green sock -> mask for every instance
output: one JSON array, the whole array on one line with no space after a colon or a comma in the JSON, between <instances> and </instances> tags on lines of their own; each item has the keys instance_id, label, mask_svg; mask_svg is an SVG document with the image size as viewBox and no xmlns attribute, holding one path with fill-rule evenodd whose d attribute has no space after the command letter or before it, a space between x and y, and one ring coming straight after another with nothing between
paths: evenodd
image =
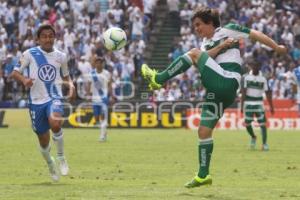
<instances>
[{"instance_id":1,"label":"green sock","mask_svg":"<svg viewBox=\"0 0 300 200\"><path fill-rule=\"evenodd\" d=\"M263 144L266 144L267 142L267 130L265 125L262 125L261 128L262 140Z\"/></svg>"},{"instance_id":2,"label":"green sock","mask_svg":"<svg viewBox=\"0 0 300 200\"><path fill-rule=\"evenodd\" d=\"M200 165L198 175L201 178L205 178L209 173L209 168L211 157L211 155L213 151L213 139L211 138L207 138L209 139L201 140L198 147L199 165Z\"/></svg>"},{"instance_id":3,"label":"green sock","mask_svg":"<svg viewBox=\"0 0 300 200\"><path fill-rule=\"evenodd\" d=\"M247 125L249 126L246 126L247 131L249 135L253 138L255 137L255 135L253 129L251 125Z\"/></svg>"},{"instance_id":4,"label":"green sock","mask_svg":"<svg viewBox=\"0 0 300 200\"><path fill-rule=\"evenodd\" d=\"M158 84L162 84L166 82L168 80L174 77L179 74L184 72L192 65L192 61L190 57L186 54L180 56L168 66L165 70L161 72L156 74L155 80Z\"/></svg>"}]
</instances>

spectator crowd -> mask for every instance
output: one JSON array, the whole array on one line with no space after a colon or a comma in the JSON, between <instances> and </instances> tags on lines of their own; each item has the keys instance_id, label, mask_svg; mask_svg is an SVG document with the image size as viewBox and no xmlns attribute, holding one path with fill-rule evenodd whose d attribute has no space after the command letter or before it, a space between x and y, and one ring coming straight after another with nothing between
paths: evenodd
<instances>
[{"instance_id":1,"label":"spectator crowd","mask_svg":"<svg viewBox=\"0 0 300 200\"><path fill-rule=\"evenodd\" d=\"M98 56L105 57L105 67L112 75L113 83L112 87L117 97L121 98L123 94L128 96L132 89L128 83L134 79L138 70L143 62L143 56L146 45L148 41L153 10L156 0L46 0L0 0L0 69L0 107L9 107L18 105L19 102L23 102L27 97L27 89L9 77L15 65L19 60L23 51L36 45L35 40L37 27L44 23L49 23L55 27L57 39L56 37L55 47L68 55L68 65L71 76L77 88L79 98L84 98L87 91L85 89L85 75L91 72L93 65L93 57ZM104 48L101 36L104 31L111 27L120 27L126 31L128 38L128 43L121 51L109 52Z\"/></svg>"},{"instance_id":2,"label":"spectator crowd","mask_svg":"<svg viewBox=\"0 0 300 200\"><path fill-rule=\"evenodd\" d=\"M111 72L113 81L113 90L118 97L129 96L133 89L127 82L139 79L138 74L141 65L144 61L143 55L151 33L155 14L153 10L158 0L0 0L0 107L8 107L15 106L21 101L27 98L26 88L11 79L9 75L18 61L23 51L36 45L35 40L35 33L40 24L49 23L53 25L57 32L55 47L67 54L69 70L73 80L76 84L79 98L84 98L86 93L84 75L91 73L93 56L101 56L105 58L105 68ZM220 10L222 24L232 22L262 31L278 42L288 46L289 54L283 57L274 56L272 51L266 47L258 44L252 45L252 41L240 40L240 46L245 60L244 67L247 72L247 59L255 56L261 64L261 71L267 78L275 99L294 98L291 81L292 70L300 64L300 1L296 0L239 0L166 0L173 17L178 16L180 37L175 38L173 48L169 55L170 62L193 47L200 48L201 41L193 32L190 19L194 9L204 5ZM156 101L192 100L202 100L205 94L205 90L202 86L196 68L192 67L185 73L172 80L163 88L155 92L154 96ZM103 46L101 35L106 29L115 26L119 27L127 31L128 43L121 51L107 52Z\"/></svg>"},{"instance_id":3,"label":"spectator crowd","mask_svg":"<svg viewBox=\"0 0 300 200\"><path fill-rule=\"evenodd\" d=\"M240 40L240 46L243 56L245 62L243 71L247 72L250 68L247 63L248 58L255 57L261 64L261 70L264 76L268 79L268 83L273 93L273 99L291 99L295 98L292 88L292 70L300 65L300 1L294 0L288 0L284 1L276 0L242 0L238 1L234 0L187 0L183 1L175 0L168 0L169 7L172 7L172 12L176 11L180 19L180 36L174 40L174 48L170 51L169 56L170 62L194 47L200 48L201 42L193 32L190 19L195 8L205 5L209 7L218 9L221 15L221 21L223 25L232 22L261 31L273 38L278 43L286 45L289 51L288 56L280 57L276 55L268 48L257 43L253 45L252 41L244 40ZM176 77L160 90L156 91L154 96L157 101L174 100L202 100L205 94L205 90L201 85L196 69L192 67L185 73Z\"/></svg>"}]
</instances>

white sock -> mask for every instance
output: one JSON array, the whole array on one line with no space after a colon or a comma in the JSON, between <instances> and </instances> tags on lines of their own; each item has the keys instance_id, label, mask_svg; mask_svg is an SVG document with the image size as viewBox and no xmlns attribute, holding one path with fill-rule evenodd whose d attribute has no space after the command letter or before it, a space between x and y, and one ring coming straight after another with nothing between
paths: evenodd
<instances>
[{"instance_id":1,"label":"white sock","mask_svg":"<svg viewBox=\"0 0 300 200\"><path fill-rule=\"evenodd\" d=\"M51 146L49 143L48 146L44 148L40 146L40 151L43 157L48 164L50 164L52 161L50 153Z\"/></svg>"},{"instance_id":2,"label":"white sock","mask_svg":"<svg viewBox=\"0 0 300 200\"><path fill-rule=\"evenodd\" d=\"M52 138L55 144L56 144L57 152L57 157L60 158L64 157L64 146L63 133L61 128L60 131L57 133L53 133Z\"/></svg>"},{"instance_id":3,"label":"white sock","mask_svg":"<svg viewBox=\"0 0 300 200\"><path fill-rule=\"evenodd\" d=\"M102 121L100 127L100 137L102 137L106 135L107 123L106 121Z\"/></svg>"}]
</instances>

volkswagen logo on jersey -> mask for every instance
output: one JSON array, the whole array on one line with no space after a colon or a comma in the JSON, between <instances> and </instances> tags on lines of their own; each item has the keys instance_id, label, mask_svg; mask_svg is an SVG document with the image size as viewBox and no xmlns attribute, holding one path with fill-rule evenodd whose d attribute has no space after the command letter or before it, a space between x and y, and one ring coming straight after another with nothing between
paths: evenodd
<instances>
[{"instance_id":1,"label":"volkswagen logo on jersey","mask_svg":"<svg viewBox=\"0 0 300 200\"><path fill-rule=\"evenodd\" d=\"M40 66L38 71L38 75L41 80L45 82L50 82L54 80L55 80L56 76L56 68L53 66L49 64L45 64L45 65Z\"/></svg>"}]
</instances>

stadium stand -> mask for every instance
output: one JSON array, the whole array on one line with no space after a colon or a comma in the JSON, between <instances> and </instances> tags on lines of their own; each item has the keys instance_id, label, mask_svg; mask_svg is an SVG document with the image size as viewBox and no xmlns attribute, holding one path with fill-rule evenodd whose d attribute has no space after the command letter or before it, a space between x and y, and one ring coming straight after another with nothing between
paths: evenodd
<instances>
[{"instance_id":1,"label":"stadium stand","mask_svg":"<svg viewBox=\"0 0 300 200\"><path fill-rule=\"evenodd\" d=\"M0 0L0 16L1 20L0 29L0 107L10 107L25 106L24 101L27 93L25 88L8 77L21 55L21 52L35 45L35 32L41 23L50 23L54 25L57 31L57 38L55 46L67 54L69 59L69 69L73 80L79 92L78 99L85 95L84 79L81 75L88 73L91 69L91 58L96 55L105 57L106 67L113 75L113 88L116 94L128 94L132 90L123 81L133 81L136 86L135 90L137 99L144 92L149 93L141 80L139 71L142 63L146 61L150 66L156 66L158 70L165 66L171 61L193 47L200 47L201 41L192 33L190 17L194 8L204 5L220 9L223 23L234 22L263 31L276 40L289 46L289 56L279 63L279 58L270 56L273 52L263 46L256 45L252 49L245 40L240 43L246 59L245 68L247 68L247 58L253 57L253 52L257 52L257 58L262 64L262 71L268 79L275 98L279 99L288 98L294 98L290 82L290 74L292 69L300 65L300 19L298 11L300 10L300 2L295 0L280 1L276 0L253 0L249 1L221 0L135 0L56 0L52 1L46 0L26 0L8 1ZM187 72L170 82L162 89L153 93L154 101L177 100L202 100L205 92L200 82L197 74L192 67ZM110 53L105 50L101 41L101 34L106 28L116 26L123 28L127 32L129 43L122 51Z\"/></svg>"}]
</instances>

